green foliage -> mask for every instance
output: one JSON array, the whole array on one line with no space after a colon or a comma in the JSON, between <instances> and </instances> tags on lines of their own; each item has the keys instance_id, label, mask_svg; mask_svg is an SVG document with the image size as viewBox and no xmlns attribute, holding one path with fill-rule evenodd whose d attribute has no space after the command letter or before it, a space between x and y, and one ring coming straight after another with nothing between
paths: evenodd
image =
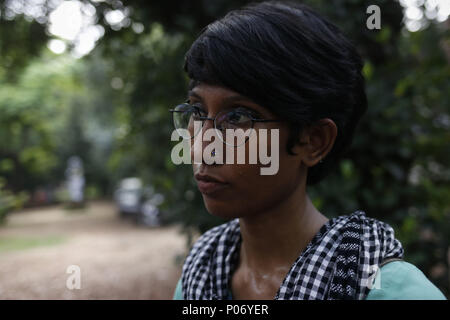
<instances>
[{"instance_id":1,"label":"green foliage","mask_svg":"<svg viewBox=\"0 0 450 320\"><path fill-rule=\"evenodd\" d=\"M68 56L58 57L44 50L41 57L30 62L13 83L4 79L0 83L0 176L5 179L4 189L9 191L3 202L10 203L13 195L25 191L31 194L38 189L56 190L53 200L66 202L67 198L62 190L68 158L73 155L78 155L83 158L89 199L102 196L111 191L111 183L105 163L109 156L113 137L112 129L115 124L108 115L113 104L109 82L102 79L103 68L98 69L84 64ZM101 80L110 89L101 91L104 96L97 95L98 85L91 82ZM11 211L14 206L4 204L2 212ZM105 112L101 112L103 107Z\"/></svg>"},{"instance_id":2,"label":"green foliage","mask_svg":"<svg viewBox=\"0 0 450 320\"><path fill-rule=\"evenodd\" d=\"M23 206L23 204L27 201L28 197L26 192L21 192L17 194L14 194L4 188L5 182L4 184L4 179L0 177L0 225L4 224L6 221L8 213Z\"/></svg>"},{"instance_id":3,"label":"green foliage","mask_svg":"<svg viewBox=\"0 0 450 320\"><path fill-rule=\"evenodd\" d=\"M62 90L71 91L72 87L68 84L62 71L64 64L61 60L45 61L33 64L26 68L15 84L2 81L0 88L0 168L0 175L5 177L8 182L8 187L15 191L31 189L39 182L46 179L56 164L56 159L53 152L56 147L55 138L65 106L62 102Z\"/></svg>"},{"instance_id":4,"label":"green foliage","mask_svg":"<svg viewBox=\"0 0 450 320\"><path fill-rule=\"evenodd\" d=\"M5 19L5 3L0 3L0 35L0 59L2 68L0 68L0 82L3 78L11 82L15 82L25 67L29 64L29 60L39 55L42 47L48 37L43 26L34 20L27 19L24 15L19 15L12 19Z\"/></svg>"}]
</instances>

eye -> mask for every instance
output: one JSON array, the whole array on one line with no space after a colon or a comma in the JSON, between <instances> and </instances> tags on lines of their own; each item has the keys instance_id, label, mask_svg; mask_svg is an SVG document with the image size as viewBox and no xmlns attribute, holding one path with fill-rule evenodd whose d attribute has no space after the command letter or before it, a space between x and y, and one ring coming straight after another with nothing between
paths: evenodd
<instances>
[{"instance_id":1,"label":"eye","mask_svg":"<svg viewBox=\"0 0 450 320\"><path fill-rule=\"evenodd\" d=\"M250 116L248 113L241 110L236 110L236 109L228 112L222 116L218 118L218 124L219 128L217 129L234 129L238 128L247 129L251 127L252 121Z\"/></svg>"},{"instance_id":2,"label":"eye","mask_svg":"<svg viewBox=\"0 0 450 320\"><path fill-rule=\"evenodd\" d=\"M237 111L232 111L228 113L227 117L227 121L231 123L236 124L240 123L244 121L247 121L248 117L246 117L246 115L241 112Z\"/></svg>"},{"instance_id":3,"label":"eye","mask_svg":"<svg viewBox=\"0 0 450 320\"><path fill-rule=\"evenodd\" d=\"M255 117L254 113L250 110L246 108L240 107L237 108L227 113L227 121L234 124L245 123L243 122L251 121L251 119Z\"/></svg>"},{"instance_id":4,"label":"eye","mask_svg":"<svg viewBox=\"0 0 450 320\"><path fill-rule=\"evenodd\" d=\"M200 103L194 103L186 102L191 106L192 110L196 116L207 116L207 113L203 108Z\"/></svg>"}]
</instances>

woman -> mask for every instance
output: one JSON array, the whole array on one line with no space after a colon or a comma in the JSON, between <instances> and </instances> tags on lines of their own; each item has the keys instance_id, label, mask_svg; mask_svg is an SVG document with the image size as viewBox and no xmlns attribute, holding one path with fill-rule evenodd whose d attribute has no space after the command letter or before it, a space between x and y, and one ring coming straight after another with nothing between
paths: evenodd
<instances>
[{"instance_id":1,"label":"woman","mask_svg":"<svg viewBox=\"0 0 450 320\"><path fill-rule=\"evenodd\" d=\"M192 147L191 159L208 147L209 142L202 139L203 133L212 128L217 130L216 138L225 141L223 155L211 150L211 157L218 161L194 161L193 172L207 209L211 214L231 220L206 232L193 246L183 266L183 272L175 293L174 299L443 299L443 295L416 267L402 260L403 248L389 225L368 217L361 211L331 219L314 207L306 191L306 186L315 184L324 179L351 143L356 126L367 107L361 59L353 46L335 26L304 5L273 2L264 2L233 11L206 27L186 55L185 69L191 80L187 102L172 109L175 126L188 131ZM225 129L254 129L251 137L262 140L263 129L277 130L279 139L267 138L267 145L277 144L279 167L275 174L261 175L262 162L250 164L250 136L241 141L224 139ZM220 159L233 150L245 150L245 163L234 162L225 164ZM194 128L195 121L203 124L200 131Z\"/></svg>"}]
</instances>

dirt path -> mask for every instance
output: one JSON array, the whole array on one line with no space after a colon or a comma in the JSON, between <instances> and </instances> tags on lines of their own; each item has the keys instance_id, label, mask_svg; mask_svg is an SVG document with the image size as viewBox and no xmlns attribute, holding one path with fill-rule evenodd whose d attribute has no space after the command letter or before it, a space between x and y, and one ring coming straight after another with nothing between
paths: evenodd
<instances>
[{"instance_id":1,"label":"dirt path","mask_svg":"<svg viewBox=\"0 0 450 320\"><path fill-rule=\"evenodd\" d=\"M113 203L97 202L90 204L84 212L67 211L58 206L43 209L22 211L9 216L7 225L0 228L0 299L171 299L177 281L181 272L181 264L185 251L185 239L180 233L178 227L166 227L150 229L137 226L128 221L118 219ZM80 267L81 289L68 290L65 283L70 275L66 272L69 265L76 265Z\"/></svg>"}]
</instances>

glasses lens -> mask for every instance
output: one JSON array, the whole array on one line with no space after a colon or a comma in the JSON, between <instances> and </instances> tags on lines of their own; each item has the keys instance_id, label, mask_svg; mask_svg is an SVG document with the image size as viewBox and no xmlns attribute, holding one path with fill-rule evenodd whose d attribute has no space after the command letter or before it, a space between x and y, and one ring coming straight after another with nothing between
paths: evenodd
<instances>
[{"instance_id":1,"label":"glasses lens","mask_svg":"<svg viewBox=\"0 0 450 320\"><path fill-rule=\"evenodd\" d=\"M200 121L199 117L200 114L196 107L185 103L175 107L173 114L173 119L174 125L177 130L182 129L188 130L191 136L192 137L196 135L201 129L201 125L195 128L194 121ZM178 131L181 136L186 136L180 131ZM194 128L197 129L194 133Z\"/></svg>"},{"instance_id":2,"label":"glasses lens","mask_svg":"<svg viewBox=\"0 0 450 320\"><path fill-rule=\"evenodd\" d=\"M249 129L252 129L253 125L253 122L250 115L246 112L242 110L236 109L231 111L223 112L217 114L216 121L215 125L217 130L221 131L222 134L220 136L223 142L224 142L228 145L237 147L243 144L248 140L250 132ZM228 133L226 129L230 129ZM227 139L227 134L228 136L228 142ZM248 134L246 137L246 133Z\"/></svg>"}]
</instances>

